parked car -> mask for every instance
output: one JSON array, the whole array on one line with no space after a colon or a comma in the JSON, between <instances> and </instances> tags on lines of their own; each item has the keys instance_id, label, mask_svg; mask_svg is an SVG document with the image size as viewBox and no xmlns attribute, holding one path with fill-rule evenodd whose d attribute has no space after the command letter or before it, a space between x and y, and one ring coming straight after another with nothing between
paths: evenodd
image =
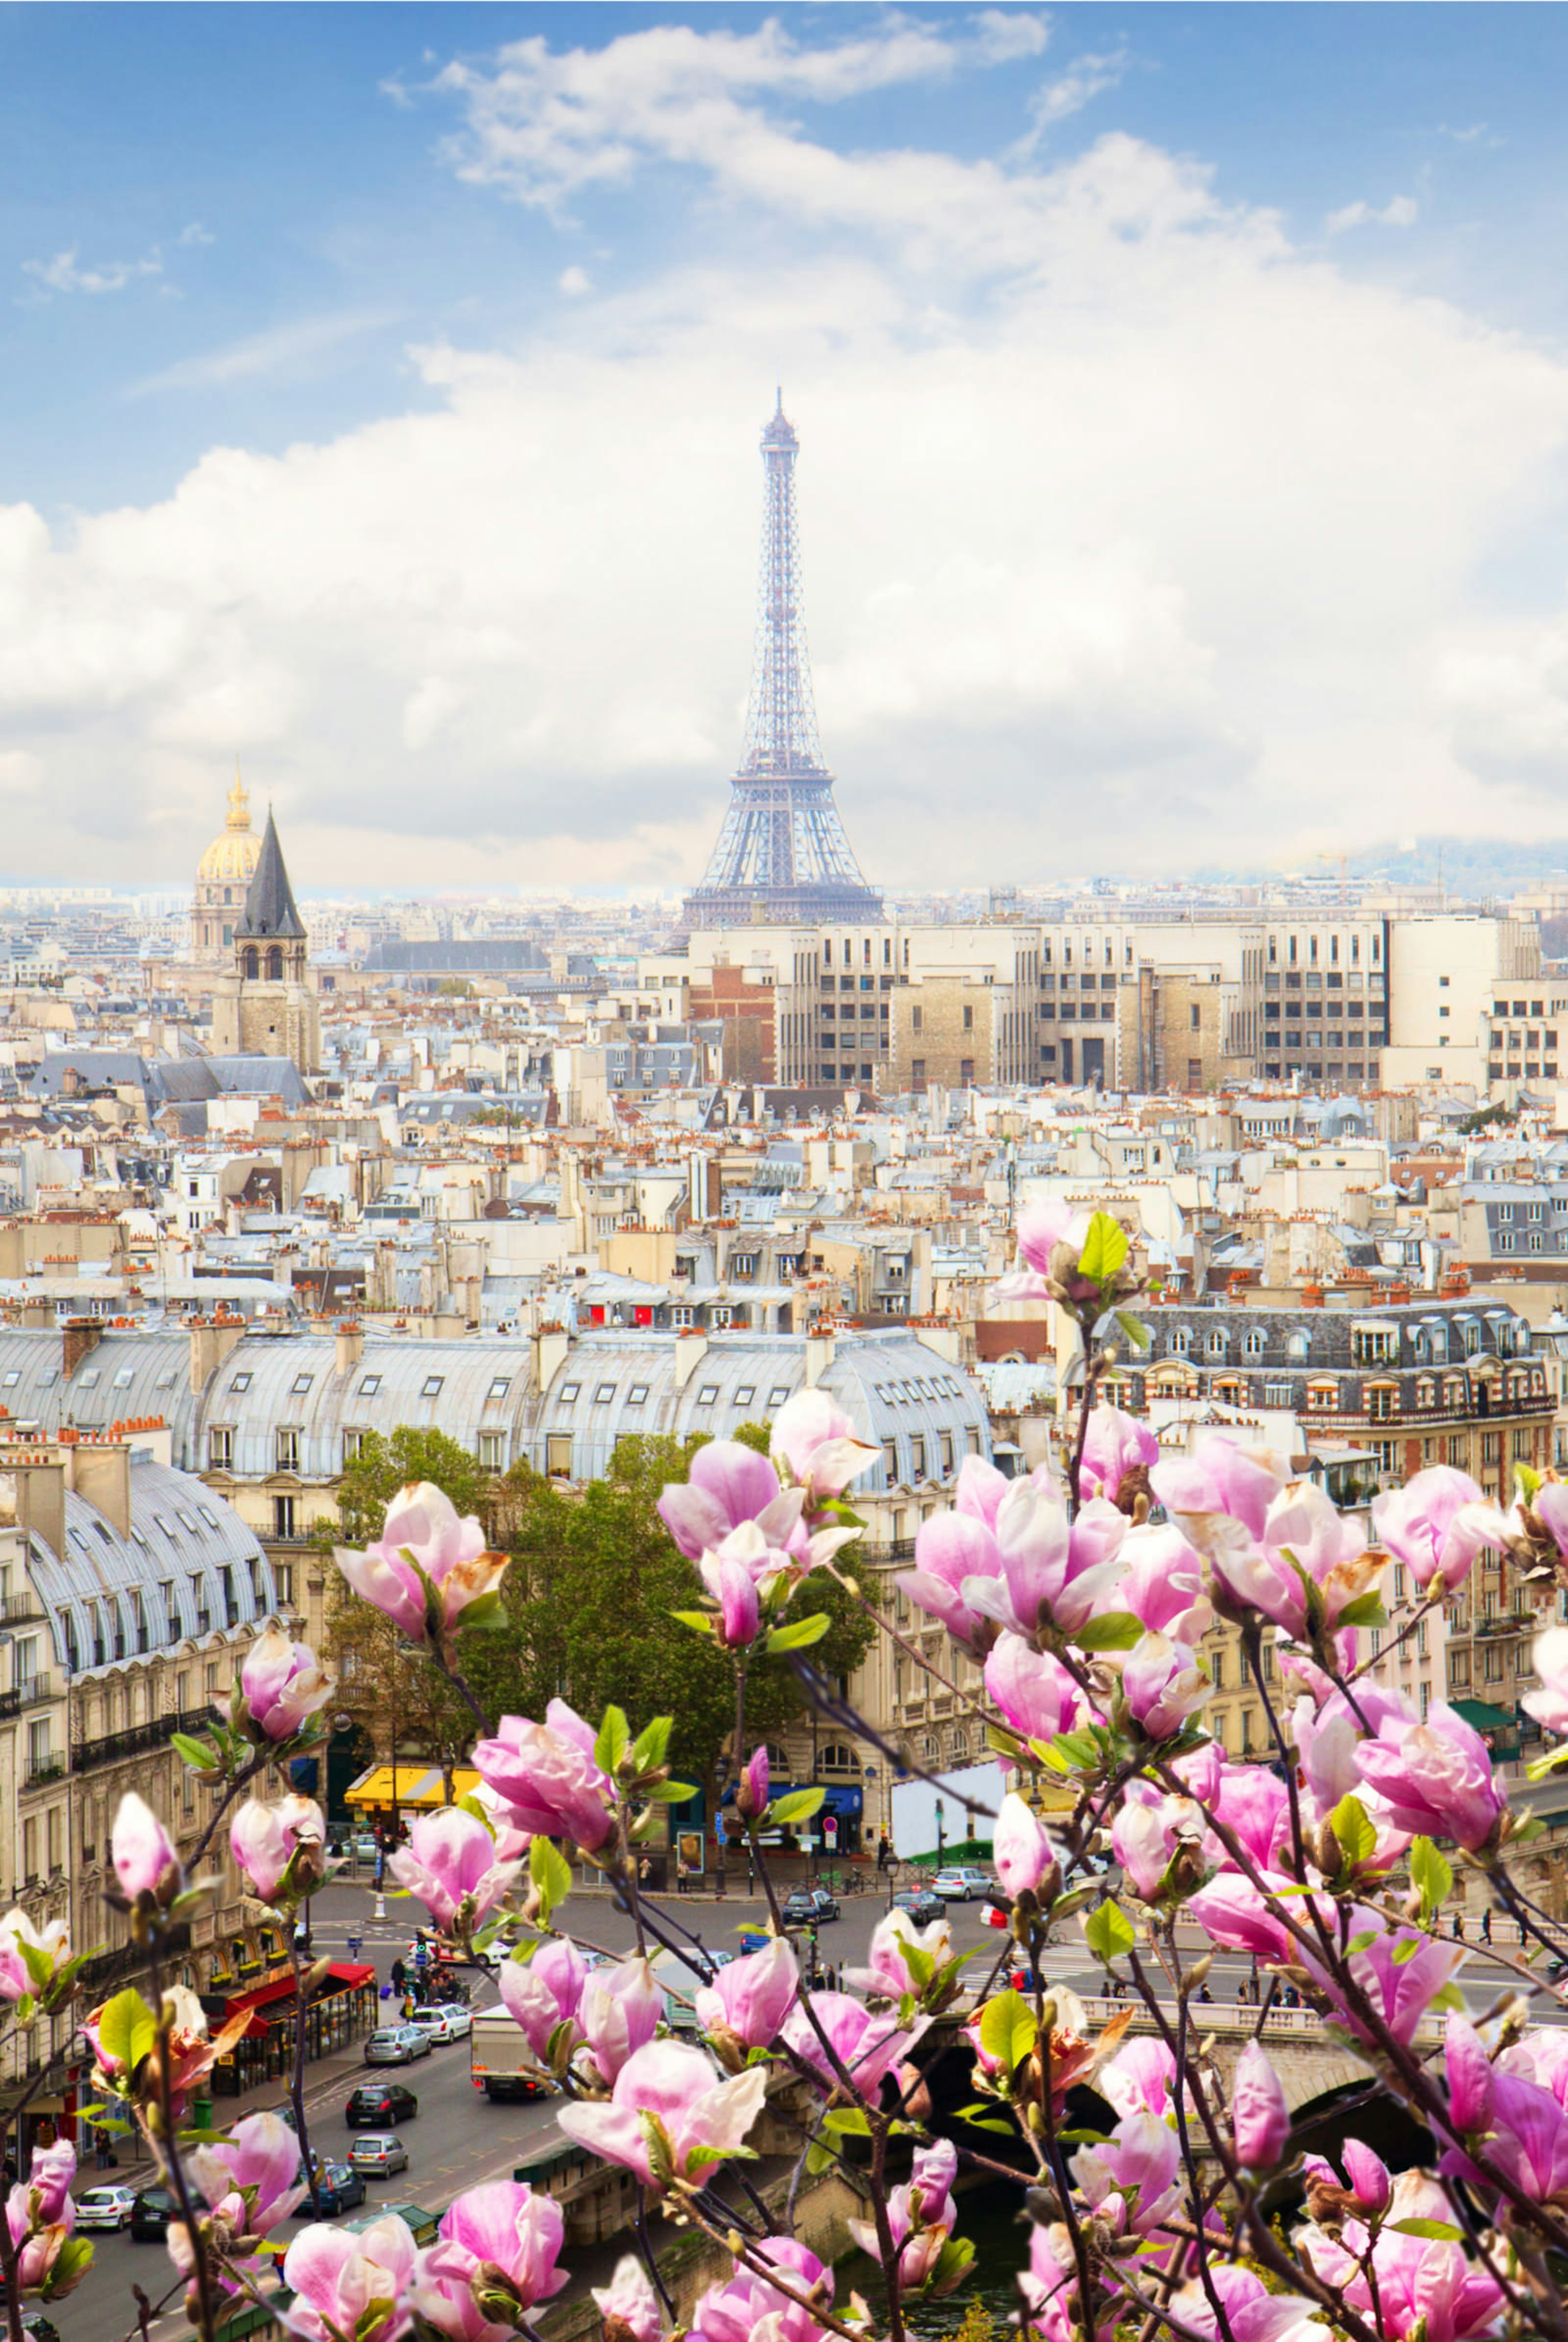
<instances>
[{"instance_id":1,"label":"parked car","mask_svg":"<svg viewBox=\"0 0 1568 2342\"><path fill-rule=\"evenodd\" d=\"M785 1926L805 1926L837 1920L840 1916L838 1902L827 1889L819 1887L813 1888L798 1888L791 1893L783 1907L783 1918Z\"/></svg>"},{"instance_id":2,"label":"parked car","mask_svg":"<svg viewBox=\"0 0 1568 2342\"><path fill-rule=\"evenodd\" d=\"M418 2115L418 2098L406 2086L385 2082L355 2087L345 2106L345 2119L350 2128L368 2127L380 2128Z\"/></svg>"},{"instance_id":3,"label":"parked car","mask_svg":"<svg viewBox=\"0 0 1568 2342\"><path fill-rule=\"evenodd\" d=\"M957 1866L940 1869L932 1882L932 1891L944 1901L956 1900L966 1903L984 1897L993 1891L995 1883L988 1872L977 1867Z\"/></svg>"},{"instance_id":4,"label":"parked car","mask_svg":"<svg viewBox=\"0 0 1568 2342\"><path fill-rule=\"evenodd\" d=\"M109 2228L117 2231L130 2224L136 2197L135 2187L125 2185L105 2185L87 2189L77 2198L75 2226L82 2229Z\"/></svg>"},{"instance_id":5,"label":"parked car","mask_svg":"<svg viewBox=\"0 0 1568 2342\"><path fill-rule=\"evenodd\" d=\"M368 2178L386 2177L395 2171L407 2169L409 2158L406 2149L394 2134L367 2131L355 2137L349 2149L348 2161L355 2170Z\"/></svg>"},{"instance_id":6,"label":"parked car","mask_svg":"<svg viewBox=\"0 0 1568 2342\"><path fill-rule=\"evenodd\" d=\"M417 2057L431 2054L432 2041L428 2034L410 2023L376 2028L366 2039L363 2062L369 2065L408 2064Z\"/></svg>"},{"instance_id":7,"label":"parked car","mask_svg":"<svg viewBox=\"0 0 1568 2342\"><path fill-rule=\"evenodd\" d=\"M932 1889L924 1887L901 1891L894 1896L891 1907L903 1910L919 1926L923 1927L945 1916L946 1906L942 1897Z\"/></svg>"},{"instance_id":8,"label":"parked car","mask_svg":"<svg viewBox=\"0 0 1568 2342\"><path fill-rule=\"evenodd\" d=\"M134 2201L130 2224L130 2235L133 2240L161 2242L166 2238L169 2221L175 2211L175 2200L171 2192L161 2187L152 2187L138 2191Z\"/></svg>"},{"instance_id":9,"label":"parked car","mask_svg":"<svg viewBox=\"0 0 1568 2342\"><path fill-rule=\"evenodd\" d=\"M330 2217L365 2201L366 2192L364 2177L346 2162L326 2161L316 2164L315 2208L313 2214L311 2197L307 2194L297 2207L297 2217L305 2220L313 2217ZM306 2170L301 2164L296 2184L308 2185Z\"/></svg>"}]
</instances>

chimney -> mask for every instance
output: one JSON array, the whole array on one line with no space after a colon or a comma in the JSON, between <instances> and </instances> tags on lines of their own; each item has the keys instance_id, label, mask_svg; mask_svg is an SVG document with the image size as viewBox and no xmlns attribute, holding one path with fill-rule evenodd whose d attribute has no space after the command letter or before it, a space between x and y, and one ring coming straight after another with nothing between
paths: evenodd
<instances>
[{"instance_id":1,"label":"chimney","mask_svg":"<svg viewBox=\"0 0 1568 2342\"><path fill-rule=\"evenodd\" d=\"M700 1329L687 1328L676 1335L674 1356L674 1385L677 1391L683 1390L706 1355L709 1346L706 1334Z\"/></svg>"},{"instance_id":2,"label":"chimney","mask_svg":"<svg viewBox=\"0 0 1568 2342\"><path fill-rule=\"evenodd\" d=\"M63 1378L68 1381L79 1366L98 1346L104 1329L101 1321L92 1317L76 1316L65 1320L63 1326Z\"/></svg>"},{"instance_id":3,"label":"chimney","mask_svg":"<svg viewBox=\"0 0 1568 2342\"><path fill-rule=\"evenodd\" d=\"M831 1330L808 1332L805 1346L805 1385L809 1389L818 1386L834 1362L835 1352L835 1339Z\"/></svg>"},{"instance_id":4,"label":"chimney","mask_svg":"<svg viewBox=\"0 0 1568 2342\"><path fill-rule=\"evenodd\" d=\"M209 1323L198 1316L190 1322L190 1387L195 1396L203 1393L221 1365L245 1334L245 1321L237 1317Z\"/></svg>"},{"instance_id":5,"label":"chimney","mask_svg":"<svg viewBox=\"0 0 1568 2342\"><path fill-rule=\"evenodd\" d=\"M340 1377L349 1373L362 1359L364 1346L363 1328L357 1320L339 1320L335 1329L335 1373Z\"/></svg>"},{"instance_id":6,"label":"chimney","mask_svg":"<svg viewBox=\"0 0 1568 2342\"><path fill-rule=\"evenodd\" d=\"M535 1388L541 1394L547 1390L568 1356L571 1346L571 1336L564 1326L544 1326L531 1336Z\"/></svg>"},{"instance_id":7,"label":"chimney","mask_svg":"<svg viewBox=\"0 0 1568 2342\"><path fill-rule=\"evenodd\" d=\"M101 1445L80 1444L67 1450L67 1479L70 1489L94 1506L123 1539L129 1536L131 1526L130 1481L130 1446L123 1438Z\"/></svg>"}]
</instances>

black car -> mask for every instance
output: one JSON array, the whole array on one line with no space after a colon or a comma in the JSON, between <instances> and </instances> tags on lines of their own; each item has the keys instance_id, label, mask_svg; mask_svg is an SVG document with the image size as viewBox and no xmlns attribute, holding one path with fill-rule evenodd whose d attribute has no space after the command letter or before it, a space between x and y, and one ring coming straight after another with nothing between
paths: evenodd
<instances>
[{"instance_id":1,"label":"black car","mask_svg":"<svg viewBox=\"0 0 1568 2342\"><path fill-rule=\"evenodd\" d=\"M894 1896L891 1907L904 1911L917 1925L923 1927L947 1916L944 1899L927 1887L903 1891Z\"/></svg>"},{"instance_id":2,"label":"black car","mask_svg":"<svg viewBox=\"0 0 1568 2342\"><path fill-rule=\"evenodd\" d=\"M161 2242L166 2238L169 2223L176 2208L172 2192L161 2187L151 2187L138 2192L133 2206L129 2231L132 2240Z\"/></svg>"},{"instance_id":3,"label":"black car","mask_svg":"<svg viewBox=\"0 0 1568 2342\"><path fill-rule=\"evenodd\" d=\"M382 2127L418 2115L418 2097L404 2086L394 2083L379 2083L357 2087L351 2094L345 2109L345 2118L349 2128Z\"/></svg>"},{"instance_id":4,"label":"black car","mask_svg":"<svg viewBox=\"0 0 1568 2342\"><path fill-rule=\"evenodd\" d=\"M840 1912L837 1901L828 1890L819 1887L813 1888L799 1888L791 1893L783 1907L783 1918L785 1926L807 1926L839 1919Z\"/></svg>"},{"instance_id":5,"label":"black car","mask_svg":"<svg viewBox=\"0 0 1568 2342\"><path fill-rule=\"evenodd\" d=\"M307 2194L297 2207L297 2217L304 2220L314 2217L331 2217L366 2200L366 2187L363 2177L345 2162L327 2161L315 2164L315 2192L314 2210L311 2196ZM303 2162L298 2170L296 2185L308 2185L307 2175Z\"/></svg>"}]
</instances>

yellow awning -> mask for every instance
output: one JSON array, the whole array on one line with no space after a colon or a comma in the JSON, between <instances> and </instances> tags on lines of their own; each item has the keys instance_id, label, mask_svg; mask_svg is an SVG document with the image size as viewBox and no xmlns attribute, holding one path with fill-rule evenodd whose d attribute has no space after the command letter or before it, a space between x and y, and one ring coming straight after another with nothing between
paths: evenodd
<instances>
[{"instance_id":1,"label":"yellow awning","mask_svg":"<svg viewBox=\"0 0 1568 2342\"><path fill-rule=\"evenodd\" d=\"M434 1809L447 1802L443 1770L422 1763L375 1766L352 1784L345 1793L345 1801L349 1807L364 1810L397 1808ZM454 1800L473 1793L480 1785L480 1776L471 1768L458 1767L454 1771L452 1795Z\"/></svg>"}]
</instances>

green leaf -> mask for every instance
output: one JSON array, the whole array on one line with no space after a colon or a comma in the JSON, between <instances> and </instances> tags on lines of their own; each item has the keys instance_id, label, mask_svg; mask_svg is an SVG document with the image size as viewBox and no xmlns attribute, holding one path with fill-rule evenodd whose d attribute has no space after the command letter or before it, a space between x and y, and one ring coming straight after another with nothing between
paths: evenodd
<instances>
[{"instance_id":1,"label":"green leaf","mask_svg":"<svg viewBox=\"0 0 1568 2342\"><path fill-rule=\"evenodd\" d=\"M1353 1866L1369 1858L1376 1849L1376 1833L1364 1807L1353 1794L1347 1794L1333 1809L1330 1817L1330 1823L1347 1866Z\"/></svg>"},{"instance_id":2,"label":"green leaf","mask_svg":"<svg viewBox=\"0 0 1568 2342\"><path fill-rule=\"evenodd\" d=\"M378 2297L368 2303L359 2315L353 2329L351 2342L371 2342L390 2324L396 2306L392 2298Z\"/></svg>"},{"instance_id":3,"label":"green leaf","mask_svg":"<svg viewBox=\"0 0 1568 2342\"><path fill-rule=\"evenodd\" d=\"M1374 1589L1361 1596L1346 1606L1338 1615L1335 1624L1335 1632L1346 1628L1374 1628L1387 1626L1390 1622L1379 1593Z\"/></svg>"},{"instance_id":4,"label":"green leaf","mask_svg":"<svg viewBox=\"0 0 1568 2342\"><path fill-rule=\"evenodd\" d=\"M41 2289L44 2299L52 2300L65 2296L74 2289L93 2265L95 2248L88 2238L73 2235L65 2240L50 2267L48 2275Z\"/></svg>"},{"instance_id":5,"label":"green leaf","mask_svg":"<svg viewBox=\"0 0 1568 2342\"><path fill-rule=\"evenodd\" d=\"M649 1784L637 1790L636 1795L652 1803L679 1804L698 1794L697 1785L674 1781Z\"/></svg>"},{"instance_id":6,"label":"green leaf","mask_svg":"<svg viewBox=\"0 0 1568 2342\"><path fill-rule=\"evenodd\" d=\"M771 1630L764 1645L764 1656L775 1656L815 1644L828 1631L831 1622L827 1615L819 1613Z\"/></svg>"},{"instance_id":7,"label":"green leaf","mask_svg":"<svg viewBox=\"0 0 1568 2342\"><path fill-rule=\"evenodd\" d=\"M980 2044L987 2055L996 2059L1004 2070L1010 2073L1034 2047L1040 2035L1034 2012L1017 1991L1009 1989L987 2001L981 2011Z\"/></svg>"},{"instance_id":8,"label":"green leaf","mask_svg":"<svg viewBox=\"0 0 1568 2342\"><path fill-rule=\"evenodd\" d=\"M550 1838L536 1835L530 1843L529 1869L532 1882L538 1890L546 1917L570 1896L572 1886L571 1868L564 1857Z\"/></svg>"},{"instance_id":9,"label":"green leaf","mask_svg":"<svg viewBox=\"0 0 1568 2342\"><path fill-rule=\"evenodd\" d=\"M836 2159L831 2148L819 2141L813 2141L807 2149L805 2166L808 2176L816 2177L832 2167Z\"/></svg>"},{"instance_id":10,"label":"green leaf","mask_svg":"<svg viewBox=\"0 0 1568 2342\"><path fill-rule=\"evenodd\" d=\"M456 1622L460 1632L486 1632L509 1623L510 1616L498 1589L493 1588L465 1606Z\"/></svg>"},{"instance_id":11,"label":"green leaf","mask_svg":"<svg viewBox=\"0 0 1568 2342\"><path fill-rule=\"evenodd\" d=\"M857 2106L830 2109L824 2118L824 2127L832 2132L868 2137L872 2136L869 2117L864 2108Z\"/></svg>"},{"instance_id":12,"label":"green leaf","mask_svg":"<svg viewBox=\"0 0 1568 2342\"><path fill-rule=\"evenodd\" d=\"M1392 1965L1404 1965L1413 1958L1423 1947L1427 1939L1422 1935L1416 1934L1403 1937L1395 1944L1392 1955Z\"/></svg>"},{"instance_id":13,"label":"green leaf","mask_svg":"<svg viewBox=\"0 0 1568 2342\"><path fill-rule=\"evenodd\" d=\"M1136 1940L1135 1930L1114 1898L1106 1898L1084 1924L1086 1947L1097 1957L1105 1963L1133 1949Z\"/></svg>"},{"instance_id":14,"label":"green leaf","mask_svg":"<svg viewBox=\"0 0 1568 2342\"><path fill-rule=\"evenodd\" d=\"M155 2043L157 2027L155 2013L134 1987L127 1987L106 2003L99 2021L99 2038L104 2055L128 2075L150 2051Z\"/></svg>"},{"instance_id":15,"label":"green leaf","mask_svg":"<svg viewBox=\"0 0 1568 2342\"><path fill-rule=\"evenodd\" d=\"M770 1827L791 1828L814 1816L825 1801L825 1788L814 1787L794 1791L783 1797L771 1801L768 1817Z\"/></svg>"},{"instance_id":16,"label":"green leaf","mask_svg":"<svg viewBox=\"0 0 1568 2342\"><path fill-rule=\"evenodd\" d=\"M952 2291L968 2273L974 2259L975 2248L972 2240L949 2237L943 2245L936 2262L926 2281L930 2289L940 2296Z\"/></svg>"},{"instance_id":17,"label":"green leaf","mask_svg":"<svg viewBox=\"0 0 1568 2342\"><path fill-rule=\"evenodd\" d=\"M1132 1649L1142 1638L1146 1631L1141 1621L1130 1612L1111 1612L1089 1618L1071 1638L1084 1652Z\"/></svg>"},{"instance_id":18,"label":"green leaf","mask_svg":"<svg viewBox=\"0 0 1568 2342\"><path fill-rule=\"evenodd\" d=\"M1117 1323L1129 1345L1135 1350L1142 1351L1148 1348L1152 1341L1152 1331L1144 1323L1131 1313L1117 1310L1115 1314Z\"/></svg>"},{"instance_id":19,"label":"green leaf","mask_svg":"<svg viewBox=\"0 0 1568 2342\"><path fill-rule=\"evenodd\" d=\"M1049 1745L1049 1749L1071 1767L1081 1767L1096 1763L1103 1753L1098 1739L1088 1730L1080 1729L1056 1735Z\"/></svg>"},{"instance_id":20,"label":"green leaf","mask_svg":"<svg viewBox=\"0 0 1568 2342\"><path fill-rule=\"evenodd\" d=\"M1346 1957L1355 1956L1368 1949L1375 1942L1380 1940L1381 1930L1369 1930L1356 1936L1344 1947Z\"/></svg>"},{"instance_id":21,"label":"green leaf","mask_svg":"<svg viewBox=\"0 0 1568 2342\"><path fill-rule=\"evenodd\" d=\"M673 1716L655 1717L636 1739L633 1750L634 1759L639 1772L654 1770L665 1762L674 1723Z\"/></svg>"},{"instance_id":22,"label":"green leaf","mask_svg":"<svg viewBox=\"0 0 1568 2342\"><path fill-rule=\"evenodd\" d=\"M1419 1836L1413 1843L1410 1855L1411 1881L1421 1895L1423 1917L1429 1919L1443 1904L1453 1885L1453 1872L1451 1865L1430 1838Z\"/></svg>"},{"instance_id":23,"label":"green leaf","mask_svg":"<svg viewBox=\"0 0 1568 2342\"><path fill-rule=\"evenodd\" d=\"M1079 1273L1086 1279L1104 1285L1117 1275L1128 1255L1128 1238L1119 1222L1107 1214L1097 1211L1092 1216L1079 1259Z\"/></svg>"},{"instance_id":24,"label":"green leaf","mask_svg":"<svg viewBox=\"0 0 1568 2342\"><path fill-rule=\"evenodd\" d=\"M1464 2231L1458 2227L1443 2221L1421 2218L1406 2218L1387 2223L1389 2228L1393 2232L1420 2238L1449 2242L1463 2242Z\"/></svg>"},{"instance_id":25,"label":"green leaf","mask_svg":"<svg viewBox=\"0 0 1568 2342\"><path fill-rule=\"evenodd\" d=\"M607 1706L595 1740L594 1750L595 1760L604 1772L614 1774L630 1744L631 1736L626 1715L620 1707L613 1705Z\"/></svg>"},{"instance_id":26,"label":"green leaf","mask_svg":"<svg viewBox=\"0 0 1568 2342\"><path fill-rule=\"evenodd\" d=\"M221 1758L210 1745L191 1736L177 1732L170 1736L170 1744L187 1765L203 1771L213 1771L220 1768Z\"/></svg>"},{"instance_id":27,"label":"green leaf","mask_svg":"<svg viewBox=\"0 0 1568 2342\"><path fill-rule=\"evenodd\" d=\"M1542 1485L1542 1475L1524 1463L1516 1463L1513 1468L1516 1486L1527 1503L1531 1502Z\"/></svg>"},{"instance_id":28,"label":"green leaf","mask_svg":"<svg viewBox=\"0 0 1568 2342\"><path fill-rule=\"evenodd\" d=\"M718 1622L714 1614L703 1611L678 1610L669 1614L678 1622L706 1636L712 1637L715 1632Z\"/></svg>"},{"instance_id":29,"label":"green leaf","mask_svg":"<svg viewBox=\"0 0 1568 2342\"><path fill-rule=\"evenodd\" d=\"M1532 1761L1526 1768L1526 1777L1533 1782L1540 1779L1568 1763L1568 1738L1546 1756Z\"/></svg>"}]
</instances>

